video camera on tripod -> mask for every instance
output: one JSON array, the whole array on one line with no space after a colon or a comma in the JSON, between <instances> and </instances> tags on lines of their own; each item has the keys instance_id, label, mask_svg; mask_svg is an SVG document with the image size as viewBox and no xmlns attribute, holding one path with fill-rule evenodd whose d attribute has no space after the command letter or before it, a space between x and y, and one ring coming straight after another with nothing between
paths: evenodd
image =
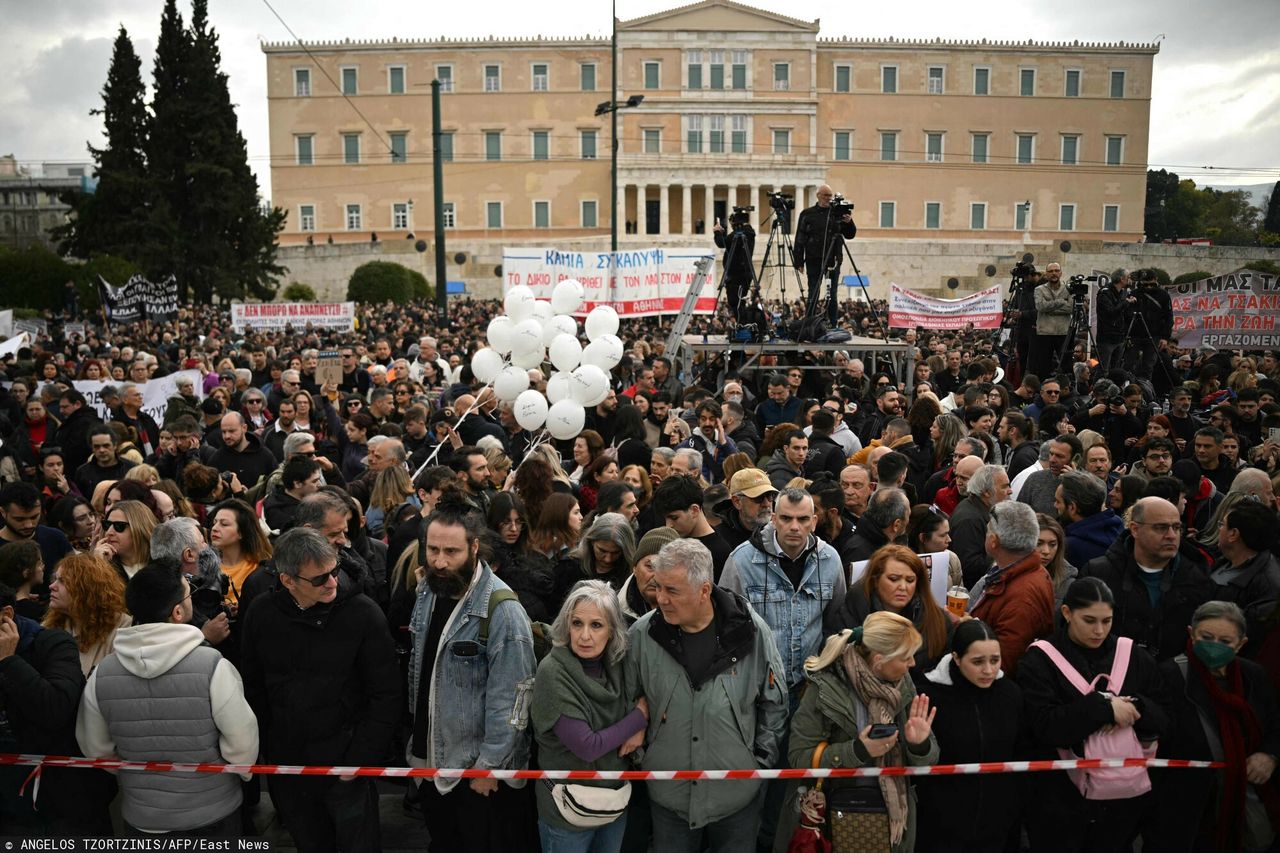
<instances>
[{"instance_id":1,"label":"video camera on tripod","mask_svg":"<svg viewBox=\"0 0 1280 853\"><path fill-rule=\"evenodd\" d=\"M1009 295L1004 305L1004 312L1001 324L1003 328L1012 328L1017 324L1020 314L1019 304L1024 294L1024 290L1031 287L1027 280L1037 272L1032 262L1032 256L1028 252L1010 271L1011 277ZM993 275L996 268L992 265L989 270Z\"/></svg>"},{"instance_id":2,"label":"video camera on tripod","mask_svg":"<svg viewBox=\"0 0 1280 853\"><path fill-rule=\"evenodd\" d=\"M1090 276L1077 275L1069 277L1068 286L1068 291L1075 302L1083 302L1089 294L1088 282L1098 282L1101 278L1096 275Z\"/></svg>"},{"instance_id":3,"label":"video camera on tripod","mask_svg":"<svg viewBox=\"0 0 1280 853\"><path fill-rule=\"evenodd\" d=\"M729 223L735 231L739 230L748 224L750 219L749 214L755 211L755 206L734 206L729 217Z\"/></svg>"},{"instance_id":4,"label":"video camera on tripod","mask_svg":"<svg viewBox=\"0 0 1280 853\"><path fill-rule=\"evenodd\" d=\"M835 194L832 199L830 206L833 213L837 218L842 218L847 214L851 214L855 207L854 203L846 200L841 194Z\"/></svg>"}]
</instances>

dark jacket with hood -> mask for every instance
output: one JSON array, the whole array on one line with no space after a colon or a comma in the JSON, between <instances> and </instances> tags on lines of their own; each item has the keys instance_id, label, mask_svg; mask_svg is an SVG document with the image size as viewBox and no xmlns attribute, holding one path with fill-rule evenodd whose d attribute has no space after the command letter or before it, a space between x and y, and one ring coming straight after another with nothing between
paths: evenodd
<instances>
[{"instance_id":1,"label":"dark jacket with hood","mask_svg":"<svg viewBox=\"0 0 1280 853\"><path fill-rule=\"evenodd\" d=\"M869 560L876 550L891 542L881 530L876 528L872 524L863 522L859 524L850 540L847 553L852 557L854 562L860 562Z\"/></svg>"},{"instance_id":2,"label":"dark jacket with hood","mask_svg":"<svg viewBox=\"0 0 1280 853\"><path fill-rule=\"evenodd\" d=\"M830 473L834 479L838 480L841 472L845 466L847 458L843 447L829 435L821 435L814 433L809 436L809 452L802 470L805 478L812 479L820 472L824 471Z\"/></svg>"},{"instance_id":3,"label":"dark jacket with hood","mask_svg":"<svg viewBox=\"0 0 1280 853\"><path fill-rule=\"evenodd\" d=\"M281 488L273 491L265 498L262 508L262 516L270 530L278 533L282 533L292 527L297 512L301 502Z\"/></svg>"},{"instance_id":4,"label":"dark jacket with hood","mask_svg":"<svg viewBox=\"0 0 1280 853\"><path fill-rule=\"evenodd\" d=\"M56 442L46 439L46 444L56 444L62 447L64 452L64 464L66 472L73 472L89 460L91 453L88 436L91 430L102 423L95 410L84 404L80 409L74 412L61 423L56 434Z\"/></svg>"},{"instance_id":5,"label":"dark jacket with hood","mask_svg":"<svg viewBox=\"0 0 1280 853\"><path fill-rule=\"evenodd\" d=\"M1271 551L1263 551L1237 569L1232 568L1226 561L1221 562L1210 574L1210 580L1213 585L1212 600L1233 602L1240 606L1246 617L1248 642L1242 653L1247 657L1252 657L1261 646L1273 626L1271 619L1280 598L1280 563Z\"/></svg>"},{"instance_id":6,"label":"dark jacket with hood","mask_svg":"<svg viewBox=\"0 0 1280 853\"><path fill-rule=\"evenodd\" d=\"M786 458L784 449L780 448L773 453L766 466L766 473L772 486L781 491L791 479L804 475L803 471L794 467Z\"/></svg>"},{"instance_id":7,"label":"dark jacket with hood","mask_svg":"<svg viewBox=\"0 0 1280 853\"><path fill-rule=\"evenodd\" d=\"M1104 555L1091 561L1081 569L1081 577L1097 577L1108 585L1116 599L1112 634L1131 638L1158 660L1165 660L1182 652L1193 613L1197 607L1210 599L1214 591L1205 567L1192 547L1186 542L1161 574L1160 583L1162 593L1159 605L1153 607L1134 555L1134 539L1126 532Z\"/></svg>"},{"instance_id":8,"label":"dark jacket with hood","mask_svg":"<svg viewBox=\"0 0 1280 853\"><path fill-rule=\"evenodd\" d=\"M1103 556L1125 531L1124 521L1109 508L1071 523L1066 528L1066 554L1068 562L1075 566L1082 566L1094 559Z\"/></svg>"},{"instance_id":9,"label":"dark jacket with hood","mask_svg":"<svg viewBox=\"0 0 1280 853\"><path fill-rule=\"evenodd\" d=\"M254 433L246 432L245 437L247 444L244 450L237 450L224 446L212 455L209 464L223 472L234 472L242 485L251 489L260 481L270 476L279 462Z\"/></svg>"},{"instance_id":10,"label":"dark jacket with hood","mask_svg":"<svg viewBox=\"0 0 1280 853\"><path fill-rule=\"evenodd\" d=\"M520 550L503 542L496 536L485 537L494 552L490 564L494 574L515 592L531 622L552 623L559 612L552 609L555 597L555 579L549 563L539 555L527 550Z\"/></svg>"}]
</instances>

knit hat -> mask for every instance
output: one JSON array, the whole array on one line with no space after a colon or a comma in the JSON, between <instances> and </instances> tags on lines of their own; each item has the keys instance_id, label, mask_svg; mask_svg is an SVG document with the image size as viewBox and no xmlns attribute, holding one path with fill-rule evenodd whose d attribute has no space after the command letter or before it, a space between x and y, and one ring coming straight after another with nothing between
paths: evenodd
<instances>
[{"instance_id":1,"label":"knit hat","mask_svg":"<svg viewBox=\"0 0 1280 853\"><path fill-rule=\"evenodd\" d=\"M1183 459L1173 463L1171 474L1183 482L1191 495L1195 495L1198 491L1200 486L1201 473L1197 464L1191 460Z\"/></svg>"},{"instance_id":2,"label":"knit hat","mask_svg":"<svg viewBox=\"0 0 1280 853\"><path fill-rule=\"evenodd\" d=\"M657 554L663 546L680 538L676 530L668 527L660 527L649 531L640 540L635 555L634 562L638 563L641 559Z\"/></svg>"}]
</instances>

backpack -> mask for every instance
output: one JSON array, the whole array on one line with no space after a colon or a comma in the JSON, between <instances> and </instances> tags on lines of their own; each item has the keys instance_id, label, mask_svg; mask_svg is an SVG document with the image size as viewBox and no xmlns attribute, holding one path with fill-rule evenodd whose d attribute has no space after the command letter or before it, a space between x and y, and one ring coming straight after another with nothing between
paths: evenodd
<instances>
[{"instance_id":1,"label":"backpack","mask_svg":"<svg viewBox=\"0 0 1280 853\"><path fill-rule=\"evenodd\" d=\"M487 646L489 631L489 624L496 607L505 601L515 601L519 603L518 595L510 589L499 589L493 591L490 596L486 616L481 619L478 639L481 644ZM535 662L541 662L551 650L551 626L546 623L530 621L533 640L533 649L535 657Z\"/></svg>"},{"instance_id":2,"label":"backpack","mask_svg":"<svg viewBox=\"0 0 1280 853\"><path fill-rule=\"evenodd\" d=\"M1150 792L1151 784L1147 769L1143 767L1123 767L1065 771L1085 799L1092 800L1128 799ZM1099 682L1106 678L1108 692L1120 696L1131 657L1133 642L1129 637L1119 637L1110 674L1097 675L1092 682L1086 682L1081 674L1048 641L1038 640L1030 645L1040 649L1076 689L1083 695L1096 692ZM1132 726L1095 732L1084 741L1084 756L1078 756L1068 749L1058 749L1062 759L1109 759L1154 758L1158 746L1154 742L1148 747L1142 746Z\"/></svg>"}]
</instances>

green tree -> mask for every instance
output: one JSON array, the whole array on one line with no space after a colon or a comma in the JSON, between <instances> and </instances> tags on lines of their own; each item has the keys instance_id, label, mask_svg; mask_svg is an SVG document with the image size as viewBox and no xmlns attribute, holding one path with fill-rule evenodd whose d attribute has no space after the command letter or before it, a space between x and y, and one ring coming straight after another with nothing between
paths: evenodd
<instances>
[{"instance_id":1,"label":"green tree","mask_svg":"<svg viewBox=\"0 0 1280 853\"><path fill-rule=\"evenodd\" d=\"M431 301L433 298L433 290L424 275L414 269L408 271L414 299L419 300Z\"/></svg>"},{"instance_id":2,"label":"green tree","mask_svg":"<svg viewBox=\"0 0 1280 853\"><path fill-rule=\"evenodd\" d=\"M63 288L66 281L75 277L73 267L51 250L38 243L33 243L23 249L0 249L0 304L17 308L46 309L63 307Z\"/></svg>"},{"instance_id":3,"label":"green tree","mask_svg":"<svg viewBox=\"0 0 1280 853\"><path fill-rule=\"evenodd\" d=\"M282 298L286 301L295 302L315 302L317 299L317 295L314 289L310 285L300 282L292 282L284 288L281 294Z\"/></svg>"},{"instance_id":4,"label":"green tree","mask_svg":"<svg viewBox=\"0 0 1280 853\"><path fill-rule=\"evenodd\" d=\"M186 252L189 242L186 237L189 224L184 216L186 191L186 164L190 154L190 140L194 129L188 105L188 74L190 42L175 0L165 0L153 66L152 101L152 122L146 148L152 194L151 233L163 250L138 260L154 280L172 273L177 274L180 298L189 299L190 266Z\"/></svg>"},{"instance_id":5,"label":"green tree","mask_svg":"<svg viewBox=\"0 0 1280 853\"><path fill-rule=\"evenodd\" d=\"M1242 190L1219 190L1211 188L1200 189L1203 205L1202 221L1205 235L1222 245L1257 245L1260 211L1252 203L1247 193Z\"/></svg>"},{"instance_id":6,"label":"green tree","mask_svg":"<svg viewBox=\"0 0 1280 853\"><path fill-rule=\"evenodd\" d=\"M1148 170L1144 224L1144 231L1148 242L1161 242L1170 237L1170 229L1168 219L1168 207L1176 194L1179 182L1178 174L1163 170Z\"/></svg>"},{"instance_id":7,"label":"green tree","mask_svg":"<svg viewBox=\"0 0 1280 853\"><path fill-rule=\"evenodd\" d=\"M370 303L380 303L387 302L406 303L414 298L414 288L409 269L397 263L386 261L371 261L362 265L355 270L349 280L347 300Z\"/></svg>"},{"instance_id":8,"label":"green tree","mask_svg":"<svg viewBox=\"0 0 1280 853\"><path fill-rule=\"evenodd\" d=\"M1266 207L1266 212L1263 224L1262 229L1273 234L1280 234L1280 181L1277 181L1269 197Z\"/></svg>"}]
</instances>

